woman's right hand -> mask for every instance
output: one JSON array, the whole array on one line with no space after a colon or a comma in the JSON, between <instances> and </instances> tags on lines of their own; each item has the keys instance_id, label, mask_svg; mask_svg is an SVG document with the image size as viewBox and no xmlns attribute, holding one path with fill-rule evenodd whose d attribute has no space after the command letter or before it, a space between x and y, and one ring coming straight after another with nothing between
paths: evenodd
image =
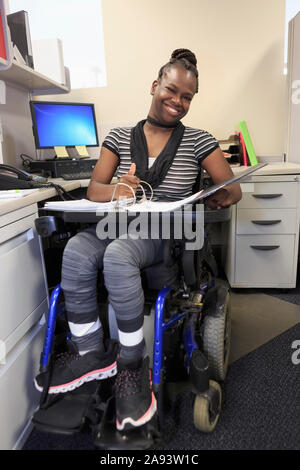
<instances>
[{"instance_id":1,"label":"woman's right hand","mask_svg":"<svg viewBox=\"0 0 300 470\"><path fill-rule=\"evenodd\" d=\"M124 175L120 178L118 182L124 184L118 184L116 188L115 195L115 199L131 198L133 197L133 191L135 195L140 180L136 175L135 177L136 166L133 162L127 174ZM124 185L126 184L127 186Z\"/></svg>"}]
</instances>

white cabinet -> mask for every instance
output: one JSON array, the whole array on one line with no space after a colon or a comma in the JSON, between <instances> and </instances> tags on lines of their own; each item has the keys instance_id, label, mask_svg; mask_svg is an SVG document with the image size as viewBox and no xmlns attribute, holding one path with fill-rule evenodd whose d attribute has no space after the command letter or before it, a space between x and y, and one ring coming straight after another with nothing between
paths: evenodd
<instances>
[{"instance_id":1,"label":"white cabinet","mask_svg":"<svg viewBox=\"0 0 300 470\"><path fill-rule=\"evenodd\" d=\"M226 230L229 244L223 253L223 258L226 274L232 287L262 287L291 288L296 286L296 279L298 256L299 228L299 215L300 197L298 177L292 175L278 176L253 177L253 182L241 184L243 195L242 200L232 208L232 218Z\"/></svg>"},{"instance_id":2,"label":"white cabinet","mask_svg":"<svg viewBox=\"0 0 300 470\"><path fill-rule=\"evenodd\" d=\"M2 348L6 353L5 359L0 366L0 449L11 449L16 447L31 418L32 413L38 404L39 394L34 390L33 380L39 368L39 362L43 339L43 319L48 309L48 292L42 252L39 238L35 230L34 221L37 216L37 204L28 206L0 216L0 296L1 300L0 321L0 339Z\"/></svg>"}]
</instances>

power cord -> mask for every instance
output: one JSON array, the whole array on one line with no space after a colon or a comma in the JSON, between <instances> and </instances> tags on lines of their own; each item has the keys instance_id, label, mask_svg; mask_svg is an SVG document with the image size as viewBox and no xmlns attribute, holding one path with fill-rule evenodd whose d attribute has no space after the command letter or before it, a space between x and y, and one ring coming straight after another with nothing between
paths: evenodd
<instances>
[{"instance_id":1,"label":"power cord","mask_svg":"<svg viewBox=\"0 0 300 470\"><path fill-rule=\"evenodd\" d=\"M68 193L61 185L51 182L44 183L37 180L31 180L31 184L33 188L48 188L53 187L56 191L58 195L61 199L65 201L68 200L76 200L77 198Z\"/></svg>"}]
</instances>

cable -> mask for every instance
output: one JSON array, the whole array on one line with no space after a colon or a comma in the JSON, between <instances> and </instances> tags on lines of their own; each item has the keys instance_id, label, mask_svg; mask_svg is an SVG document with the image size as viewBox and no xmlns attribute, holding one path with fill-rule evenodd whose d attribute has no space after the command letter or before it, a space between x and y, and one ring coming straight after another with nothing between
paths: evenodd
<instances>
[{"instance_id":1,"label":"cable","mask_svg":"<svg viewBox=\"0 0 300 470\"><path fill-rule=\"evenodd\" d=\"M76 200L76 198L69 194L63 187L58 184L52 182L42 183L34 181L29 182L31 183L32 187L37 188L48 188L53 187L56 191L59 197L63 200Z\"/></svg>"}]
</instances>

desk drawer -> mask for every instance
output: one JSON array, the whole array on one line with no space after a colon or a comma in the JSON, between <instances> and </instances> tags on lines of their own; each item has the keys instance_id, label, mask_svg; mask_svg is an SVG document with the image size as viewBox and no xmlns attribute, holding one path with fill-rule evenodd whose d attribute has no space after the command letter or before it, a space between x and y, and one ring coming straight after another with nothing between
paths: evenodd
<instances>
[{"instance_id":1,"label":"desk drawer","mask_svg":"<svg viewBox=\"0 0 300 470\"><path fill-rule=\"evenodd\" d=\"M243 196L241 200L237 205L238 209L243 208L256 208L260 209L267 208L297 208L297 182L274 182L270 183L266 182L267 183L244 183L241 185L243 192Z\"/></svg>"},{"instance_id":2,"label":"desk drawer","mask_svg":"<svg viewBox=\"0 0 300 470\"><path fill-rule=\"evenodd\" d=\"M6 358L5 364L0 366L0 400L1 404L0 411L0 450L11 450L15 447L25 428L30 421L33 414L39 402L40 394L34 387L34 376L39 372L39 361L45 333L45 328L38 323L30 333L23 338L14 349Z\"/></svg>"},{"instance_id":3,"label":"desk drawer","mask_svg":"<svg viewBox=\"0 0 300 470\"><path fill-rule=\"evenodd\" d=\"M292 268L294 263L295 235L258 235L246 236L240 235L236 237L236 261L235 278L239 284L251 285L251 287L258 287L275 286L279 284L287 284L293 282L293 270Z\"/></svg>"},{"instance_id":4,"label":"desk drawer","mask_svg":"<svg viewBox=\"0 0 300 470\"><path fill-rule=\"evenodd\" d=\"M236 232L238 235L255 234L259 235L286 234L295 234L297 230L297 213L296 209L237 209L237 219Z\"/></svg>"},{"instance_id":5,"label":"desk drawer","mask_svg":"<svg viewBox=\"0 0 300 470\"><path fill-rule=\"evenodd\" d=\"M38 236L33 227L35 215L32 215L0 229L0 296L1 300L0 323L0 340L5 340L43 301L47 297L46 282L45 284L42 258Z\"/></svg>"}]
</instances>

